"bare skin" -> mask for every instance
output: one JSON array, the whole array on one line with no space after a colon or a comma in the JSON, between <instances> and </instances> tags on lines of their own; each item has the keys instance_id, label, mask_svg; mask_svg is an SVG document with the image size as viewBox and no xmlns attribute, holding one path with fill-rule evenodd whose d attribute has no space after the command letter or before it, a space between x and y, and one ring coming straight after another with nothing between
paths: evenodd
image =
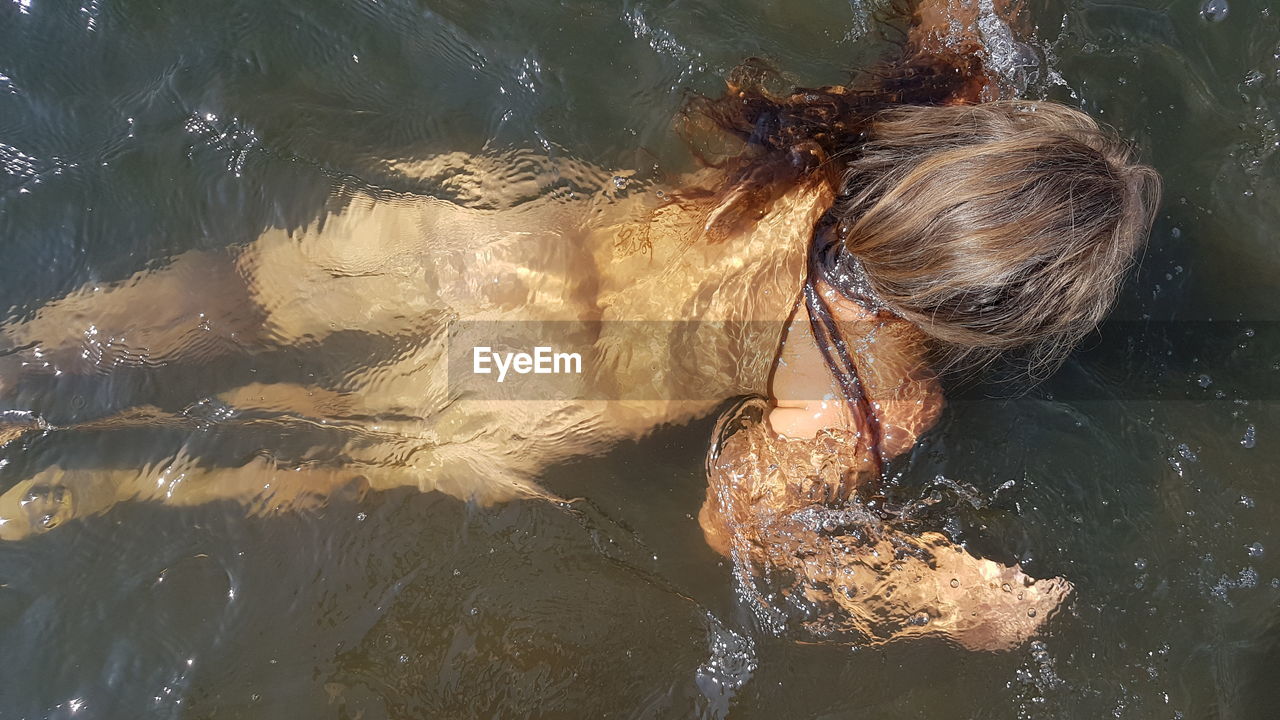
<instances>
[{"instance_id":1,"label":"bare skin","mask_svg":"<svg viewBox=\"0 0 1280 720\"><path fill-rule=\"evenodd\" d=\"M908 533L850 501L865 486L882 479L870 449L867 419L851 411L816 345L804 305L797 302L774 367L769 405L759 423L746 422L732 436L718 438L710 459L707 496L698 518L709 546L734 561L744 595L766 616L791 606L817 636L844 638L860 644L875 644L929 636L975 651L1012 650L1035 635L1059 610L1073 589L1065 579L1032 580L1018 567L974 556L938 532ZM856 364L859 383L879 424L881 455L887 460L910 449L941 415L943 396L924 359L924 341L918 329L885 311L874 312L820 284Z\"/></svg>"},{"instance_id":2,"label":"bare skin","mask_svg":"<svg viewBox=\"0 0 1280 720\"><path fill-rule=\"evenodd\" d=\"M1035 635L1072 592L1072 585L1062 578L1034 581L1017 567L973 556L935 531L910 535L840 508L863 485L880 479L869 449L867 420L850 410L816 343L804 303L796 300L770 380L770 402L761 423L745 426L713 450L707 496L698 516L709 546L733 560L747 598L754 597L765 613L778 612L778 604L795 603L815 633L825 636L851 634L857 642L874 644L912 637L936 637L974 651L1010 650ZM822 284L818 287L851 350L861 386L880 425L882 458L889 459L910 449L939 417L944 400L925 362L923 337L912 325L886 312L873 312ZM977 46L977 2L921 2L910 40L919 52L969 50ZM975 102L992 97L993 74L962 90L954 102ZM754 589L760 578L779 577L786 585L762 596Z\"/></svg>"},{"instance_id":3,"label":"bare skin","mask_svg":"<svg viewBox=\"0 0 1280 720\"><path fill-rule=\"evenodd\" d=\"M795 518L848 497L850 476L866 481L865 421L848 410L814 340L800 296L806 250L815 221L833 199L820 183L795 188L776 202L752 231L721 245L696 242L707 208L655 202L653 189L623 198L611 196L614 173L583 165L546 166L527 156L492 161L451 154L402 169L409 175L459 177L475 196L491 201L537 195L537 179L522 188L514 166L600 188L589 197L479 209L433 199L394 204L357 196L305 229L269 231L252 244L223 253L189 253L112 286L86 288L44 306L29 320L0 332L0 381L0 393L17 389L26 373L93 373L289 347L318 347L343 330L393 338L396 352L329 385L262 382L228 390L213 399L232 410L222 422L275 427L310 423L340 430L344 441L321 457L257 457L237 467L206 467L184 450L141 469L64 471L54 466L19 482L0 497L0 538L16 539L133 499L191 504L229 498L260 514L318 502L331 492L412 486L491 503L522 497L556 499L537 485L537 473L550 464L709 413L726 397L766 393L771 403L761 432L742 439L720 460L699 518L711 547L752 567L785 567L823 587L898 579L904 568L817 549L827 564L796 563L798 541L810 555L827 540ZM922 577L946 574L965 588L930 582L897 595L894 613L926 611L937 620L926 633L909 622L890 629L855 628L880 640L938 632L974 649L1004 649L1026 638L1070 590L1065 582L1038 588L1016 568L972 557L935 533L894 538L934 559L909 568ZM459 323L565 321L585 324L571 337L586 349L588 370L568 400L506 400L473 394L449 381L445 330ZM938 418L943 402L923 360L921 335L905 321L870 311L823 288L857 358L859 376L881 422L885 457L908 451ZM974 41L973 15L952 15L970 5L921 2L911 40L919 53ZM195 419L143 407L84 425L80 429L199 424ZM651 329L690 319L746 330L716 334L686 346ZM24 431L57 432L38 418L15 416L0 426L0 445L18 440ZM853 620L888 607L827 596ZM1017 598L992 596L992 588L1019 583ZM981 605L997 620L970 621L968 611ZM955 101L976 101L987 89L975 85ZM779 458L766 473L751 463L763 457ZM681 188L715 181L705 176L681 179ZM1000 623L999 616L1037 617L1041 620Z\"/></svg>"},{"instance_id":4,"label":"bare skin","mask_svg":"<svg viewBox=\"0 0 1280 720\"><path fill-rule=\"evenodd\" d=\"M800 282L807 229L828 198L821 188L799 188L779 202L752 238L726 248L689 242L687 232L702 218L696 210L675 205L654 211L653 198L618 201L603 193L589 202L480 211L432 199L413 209L357 197L315 226L291 232L272 230L250 246L221 253L186 253L159 272L144 272L108 287L87 287L38 310L32 319L0 332L0 395L14 391L26 373L104 373L121 366L161 365L191 356L248 355L272 348L319 344L338 331L355 331L385 336L426 336L449 313L485 319L625 321L714 320L777 322L788 318ZM269 410L299 421L377 426L376 436L403 438L387 445L362 434L347 454L372 469L406 445L433 444L428 465L440 476L464 475L471 464L491 470L494 453L467 428L481 423L538 427L541 418L555 416L560 424L541 431L560 436L569 428L589 428L592 439L526 448L519 461L499 466L497 474L512 487L530 488L539 468L575 454L599 451L619 439L636 437L656 425L685 421L708 412L723 396L770 391L778 407L771 421L785 436L810 437L822 427L849 427L839 403L824 402L830 383L805 323L795 317L771 388L761 382L778 337L751 337L752 347L722 348L751 358L744 378L683 376L670 369L656 375L644 366L669 361L617 349L647 346L622 322L612 337L590 338L605 367L593 380L600 386L651 385L648 397L682 398L682 386L704 390L709 377L715 390L697 399L631 401L548 412L533 402L524 414L450 400L439 373L443 347L426 342L395 364L374 367L334 389L282 384L226 392L219 399L245 411ZM583 184L607 187L613 173L584 166L527 169L531 159L517 156L506 167L478 169L470 194L492 200L531 194L541 174L562 173ZM919 4L911 41L920 53L974 41L971 4L926 0ZM446 175L474 163L455 154L401 168L410 177ZM503 499L503 481L476 493L463 480L418 478L417 486L448 488L464 496ZM476 282L422 293L423 280L456 274L477 267ZM618 252L642 225L651 241L642 252ZM473 439L469 447L448 440L447 428ZM943 19L958 13L962 21L958 37ZM160 422L158 413L143 412L148 423ZM907 443L923 429L901 433ZM887 409L886 426L899 426Z\"/></svg>"},{"instance_id":5,"label":"bare skin","mask_svg":"<svg viewBox=\"0 0 1280 720\"><path fill-rule=\"evenodd\" d=\"M910 449L919 437L931 427L942 411L943 399L924 357L924 338L907 323L886 312L873 312L824 285L822 291L843 334L854 346L860 379L867 384L882 429L881 449L887 459ZM790 438L813 438L822 428L863 432L863 421L848 409L814 339L812 329L803 306L799 302L787 326L771 380L770 395L774 404L767 421L776 434Z\"/></svg>"},{"instance_id":6,"label":"bare skin","mask_svg":"<svg viewBox=\"0 0 1280 720\"><path fill-rule=\"evenodd\" d=\"M181 455L142 469L100 471L49 469L15 484L0 499L0 537L17 538L70 519L104 511L117 501L154 499L180 505L232 498L261 513L347 486L386 489L406 485L486 502L550 495L537 485L537 474L548 465L571 457L604 451L619 440L640 437L657 425L686 422L710 412L726 397L765 392L774 351L801 277L807 234L830 197L817 187L800 187L780 199L754 230L729 244L689 244L686 233L704 218L701 207L659 204L652 189L621 200L610 198L613 174L592 167L540 167L540 172L596 176L602 194L567 204L554 198L509 209L473 210L450 203L386 204L359 197L320 223L290 234L272 229L251 245L220 255L192 253L111 286L90 287L44 306L27 322L2 329L0 343L26 349L8 356L10 384L28 374L108 372L121 365L152 366L221 354L247 358L274 347L319 347L338 330L394 337L395 356L344 372L337 383L255 383L200 400L223 408L220 425L321 426L337 434L340 443L301 457L275 456L240 467L208 467ZM448 374L446 328L455 328L455 343L490 344L486 323L495 322L586 321L577 332L552 336L583 350L585 370L562 400L532 394L516 402L474 391ZM50 427L35 418L10 417L4 439L11 443L20 430L51 432L161 425L201 428L207 419L140 408L71 428ZM457 184L468 173L493 199L530 194L528 188L487 189L504 166L461 155L440 158L413 172L446 174ZM665 335L690 320L707 322L694 343ZM638 252L622 245L620 239L643 228L652 242Z\"/></svg>"}]
</instances>

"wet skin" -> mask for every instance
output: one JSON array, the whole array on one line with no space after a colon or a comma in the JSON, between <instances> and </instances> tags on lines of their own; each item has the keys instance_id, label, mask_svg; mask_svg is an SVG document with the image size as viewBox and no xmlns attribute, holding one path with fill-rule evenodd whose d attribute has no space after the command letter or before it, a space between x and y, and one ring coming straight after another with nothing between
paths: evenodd
<instances>
[{"instance_id":1,"label":"wet skin","mask_svg":"<svg viewBox=\"0 0 1280 720\"><path fill-rule=\"evenodd\" d=\"M358 196L301 231L271 230L252 244L223 253L190 253L112 286L87 288L48 304L25 323L4 328L0 346L13 349L0 360L0 392L16 390L26 373L81 373L320 344L337 332L354 331L404 339L398 358L349 373L338 386L255 384L222 392L216 400L255 422L319 424L346 429L346 441L330 459L259 457L239 467L208 467L184 453L141 469L64 471L55 466L17 484L0 498L0 537L13 539L104 510L123 500L158 500L179 505L237 499L251 512L271 512L311 503L340 488L385 489L408 485L486 502L552 496L537 486L537 473L550 464L646 434L651 428L704 416L727 397L756 394L770 397L770 409L752 452L725 455L700 516L710 546L725 554L746 546L739 568L792 568L811 594L834 593L834 576L894 578L904 567L878 565L857 552L826 546L797 513L838 504L849 496L848 471L862 471L868 461L861 418L848 411L814 341L799 295L811 227L832 200L830 190L818 184L796 188L779 199L749 233L717 246L696 242L709 208L655 201L655 191L620 197L610 190L615 173L583 165L537 167L541 176L570 176L598 190L572 203L549 199L484 210L432 199L394 204ZM579 397L597 397L615 388L649 388L631 400L532 400L517 402L470 397L447 381L445 330L457 320L587 321L580 338L591 350ZM972 557L934 533L912 538L897 533L899 543L922 548L934 557L910 572L962 580L965 591L951 596L935 581L898 591L892 614L938 616L929 630L975 650L1011 648L1034 632L1071 589L1061 580L1042 593L1017 569ZM924 363L919 333L905 322L870 312L824 288L857 358L859 370L884 430L883 451L888 457L909 449L941 412L942 400ZM451 174L490 202L529 189L509 186L505 164L453 153L404 170L411 175ZM691 361L666 347L642 323L691 320L770 328L715 339ZM147 407L93 423L107 429L191 421ZM884 612L877 598L850 601L831 594L849 618ZM858 629L874 641L922 634L903 623ZM0 441L13 442L26 431L57 431L36 419L8 421ZM939 42L937 8L927 3L922 11L921 42ZM1020 617L1018 623L962 623L971 608ZM762 470L751 463L771 455L790 458L791 475ZM1013 579L1029 597L991 602L991 590ZM796 541L830 560L817 569L790 546ZM682 179L680 186L715 185L713 172ZM823 475L835 459L843 465L837 476ZM542 161L526 156L507 161L535 165Z\"/></svg>"}]
</instances>

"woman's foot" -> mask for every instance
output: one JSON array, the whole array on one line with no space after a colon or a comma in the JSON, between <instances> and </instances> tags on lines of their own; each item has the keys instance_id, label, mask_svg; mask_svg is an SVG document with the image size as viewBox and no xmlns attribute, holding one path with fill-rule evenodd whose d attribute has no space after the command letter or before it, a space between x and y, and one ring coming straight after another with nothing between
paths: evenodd
<instances>
[{"instance_id":1,"label":"woman's foot","mask_svg":"<svg viewBox=\"0 0 1280 720\"><path fill-rule=\"evenodd\" d=\"M0 496L0 540L18 540L47 531L75 517L75 496L71 488L58 482L44 482L33 479L19 483Z\"/></svg>"},{"instance_id":2,"label":"woman's foot","mask_svg":"<svg viewBox=\"0 0 1280 720\"><path fill-rule=\"evenodd\" d=\"M48 429L48 424L41 418L29 412L21 411L0 411L0 450L29 433L41 431Z\"/></svg>"}]
</instances>

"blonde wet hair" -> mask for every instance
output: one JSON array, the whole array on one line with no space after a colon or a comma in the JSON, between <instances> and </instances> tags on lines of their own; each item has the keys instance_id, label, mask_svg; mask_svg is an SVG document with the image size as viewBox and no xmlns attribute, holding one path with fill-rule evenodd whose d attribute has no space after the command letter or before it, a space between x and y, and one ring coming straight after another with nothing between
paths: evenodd
<instances>
[{"instance_id":1,"label":"blonde wet hair","mask_svg":"<svg viewBox=\"0 0 1280 720\"><path fill-rule=\"evenodd\" d=\"M1132 147L1084 113L1054 102L1002 101L971 105L899 107L880 112L868 126L866 138L845 166L840 195L833 208L841 248L859 261L878 300L934 340L949 366L989 360L1008 350L1022 349L1031 369L1051 370L1084 335L1096 328L1113 305L1122 281L1147 237L1160 194L1160 178L1154 170L1135 161Z\"/></svg>"}]
</instances>

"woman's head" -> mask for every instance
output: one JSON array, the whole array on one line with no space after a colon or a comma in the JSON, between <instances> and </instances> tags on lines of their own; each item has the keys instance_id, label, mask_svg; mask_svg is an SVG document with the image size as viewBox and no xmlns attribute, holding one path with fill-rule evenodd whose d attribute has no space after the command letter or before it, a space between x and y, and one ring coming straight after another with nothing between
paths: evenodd
<instances>
[{"instance_id":1,"label":"woman's head","mask_svg":"<svg viewBox=\"0 0 1280 720\"><path fill-rule=\"evenodd\" d=\"M842 247L861 262L872 289L883 303L933 339L947 363L988 360L1010 350L1022 350L1035 368L1052 368L1081 337L1096 327L1113 303L1123 277L1146 238L1160 193L1160 179L1153 169L1134 162L1128 146L1083 113L1052 102L1004 101L974 105L903 106L880 112L866 127L864 141L848 157L839 200L831 213Z\"/></svg>"},{"instance_id":2,"label":"woman's head","mask_svg":"<svg viewBox=\"0 0 1280 720\"><path fill-rule=\"evenodd\" d=\"M982 363L1017 349L1034 370L1051 370L1084 335L1096 327L1113 303L1122 279L1146 238L1159 199L1160 179L1154 170L1135 161L1130 146L1083 113L1057 103L1009 100L974 104L972 90L988 78L977 55L915 53L908 48L904 58L859 74L846 86L799 88L785 95L768 90L783 80L765 64L750 60L734 72L724 97L693 97L685 113L693 129L703 121L745 142L747 151L728 165L724 187L713 199L706 235L712 242L733 236L739 227L758 218L771 201L796 183L820 178L840 196L830 215L844 248L858 258L883 302L934 340L942 363L949 367Z\"/></svg>"}]
</instances>

